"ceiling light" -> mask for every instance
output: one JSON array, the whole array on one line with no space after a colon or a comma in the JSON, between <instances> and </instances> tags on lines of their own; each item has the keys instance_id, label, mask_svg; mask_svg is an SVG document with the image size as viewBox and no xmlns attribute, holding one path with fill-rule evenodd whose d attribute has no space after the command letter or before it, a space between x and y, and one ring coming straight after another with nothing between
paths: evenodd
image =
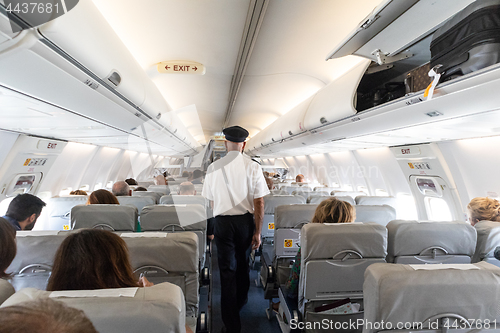
<instances>
[{"instance_id":1,"label":"ceiling light","mask_svg":"<svg viewBox=\"0 0 500 333\"><path fill-rule=\"evenodd\" d=\"M431 117L435 117L443 115L443 114L437 111L434 111L426 113L427 116Z\"/></svg>"}]
</instances>

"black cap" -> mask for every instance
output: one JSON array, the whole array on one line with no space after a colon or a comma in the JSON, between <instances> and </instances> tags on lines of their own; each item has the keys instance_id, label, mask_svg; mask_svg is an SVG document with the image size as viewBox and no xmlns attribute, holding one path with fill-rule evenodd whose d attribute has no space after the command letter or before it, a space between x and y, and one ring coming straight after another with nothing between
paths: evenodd
<instances>
[{"instance_id":1,"label":"black cap","mask_svg":"<svg viewBox=\"0 0 500 333\"><path fill-rule=\"evenodd\" d=\"M248 137L249 133L247 130L239 126L233 126L224 129L223 132L225 136L226 140L233 142L239 143L240 142L244 142L247 137Z\"/></svg>"}]
</instances>

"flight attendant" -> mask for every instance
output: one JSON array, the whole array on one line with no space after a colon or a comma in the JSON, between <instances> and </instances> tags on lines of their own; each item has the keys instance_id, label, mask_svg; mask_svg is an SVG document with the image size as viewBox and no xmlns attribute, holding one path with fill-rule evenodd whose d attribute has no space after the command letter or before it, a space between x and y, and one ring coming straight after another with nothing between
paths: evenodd
<instances>
[{"instance_id":1,"label":"flight attendant","mask_svg":"<svg viewBox=\"0 0 500 333\"><path fill-rule=\"evenodd\" d=\"M214 162L209 166L203 188L202 195L212 202L215 219L215 228L214 232L217 249L221 281L221 312L224 325L223 332L236 333L241 332L240 310L245 305L250 284L249 271L249 256L251 249L257 249L261 242L261 230L264 212L264 196L270 193L266 184L260 165L242 153L245 147L245 141L248 136L248 131L238 125L223 130L227 152L226 156Z\"/></svg>"}]
</instances>

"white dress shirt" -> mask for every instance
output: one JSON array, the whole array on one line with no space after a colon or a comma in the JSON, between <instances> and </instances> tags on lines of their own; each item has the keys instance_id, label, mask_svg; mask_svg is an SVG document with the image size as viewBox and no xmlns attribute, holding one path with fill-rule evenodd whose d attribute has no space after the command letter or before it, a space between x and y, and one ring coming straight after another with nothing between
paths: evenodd
<instances>
[{"instance_id":1,"label":"white dress shirt","mask_svg":"<svg viewBox=\"0 0 500 333\"><path fill-rule=\"evenodd\" d=\"M240 215L248 213L246 212L254 213L254 199L261 198L270 193L264 178L260 164L253 161L247 156L237 151L229 151L226 156L214 162L209 166L203 187L202 195L209 200L214 202L213 212L214 216L221 215Z\"/></svg>"}]
</instances>

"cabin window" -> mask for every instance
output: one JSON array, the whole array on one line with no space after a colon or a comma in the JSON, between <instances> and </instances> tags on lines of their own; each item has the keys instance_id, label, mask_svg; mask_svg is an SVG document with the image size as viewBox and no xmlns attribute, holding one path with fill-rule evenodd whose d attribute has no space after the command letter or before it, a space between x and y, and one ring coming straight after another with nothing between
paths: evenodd
<instances>
[{"instance_id":1,"label":"cabin window","mask_svg":"<svg viewBox=\"0 0 500 333\"><path fill-rule=\"evenodd\" d=\"M63 189L59 192L59 196L65 196L70 195L70 193L73 189L70 187Z\"/></svg>"},{"instance_id":2,"label":"cabin window","mask_svg":"<svg viewBox=\"0 0 500 333\"><path fill-rule=\"evenodd\" d=\"M109 181L106 186L106 188L111 189L114 183L113 181Z\"/></svg>"},{"instance_id":3,"label":"cabin window","mask_svg":"<svg viewBox=\"0 0 500 333\"><path fill-rule=\"evenodd\" d=\"M353 186L351 185L344 185L344 190L347 191L353 191Z\"/></svg>"},{"instance_id":4,"label":"cabin window","mask_svg":"<svg viewBox=\"0 0 500 333\"><path fill-rule=\"evenodd\" d=\"M366 186L358 186L357 189L359 192L362 192L366 194L367 195L369 195L369 192Z\"/></svg>"},{"instance_id":5,"label":"cabin window","mask_svg":"<svg viewBox=\"0 0 500 333\"><path fill-rule=\"evenodd\" d=\"M337 182L333 182L331 186L332 187L336 188L340 188L340 184Z\"/></svg>"},{"instance_id":6,"label":"cabin window","mask_svg":"<svg viewBox=\"0 0 500 333\"><path fill-rule=\"evenodd\" d=\"M102 183L97 183L94 187L94 191L95 191L102 188Z\"/></svg>"},{"instance_id":7,"label":"cabin window","mask_svg":"<svg viewBox=\"0 0 500 333\"><path fill-rule=\"evenodd\" d=\"M6 213L10 204L10 203L14 198L15 197L10 197L5 199L0 202L0 216L4 216Z\"/></svg>"},{"instance_id":8,"label":"cabin window","mask_svg":"<svg viewBox=\"0 0 500 333\"><path fill-rule=\"evenodd\" d=\"M429 217L430 220L439 221L451 221L453 220L451 212L449 207L445 200L440 198L430 197L426 197L426 206Z\"/></svg>"},{"instance_id":9,"label":"cabin window","mask_svg":"<svg viewBox=\"0 0 500 333\"><path fill-rule=\"evenodd\" d=\"M397 200L398 204L397 217L398 219L409 220L418 220L418 214L417 209L414 198L412 195L405 193L397 193Z\"/></svg>"},{"instance_id":10,"label":"cabin window","mask_svg":"<svg viewBox=\"0 0 500 333\"><path fill-rule=\"evenodd\" d=\"M90 190L90 186L87 184L82 186L81 185L80 190L86 191L89 191Z\"/></svg>"},{"instance_id":11,"label":"cabin window","mask_svg":"<svg viewBox=\"0 0 500 333\"><path fill-rule=\"evenodd\" d=\"M389 196L388 192L386 190L382 189L376 189L375 191L375 195L378 196Z\"/></svg>"}]
</instances>

